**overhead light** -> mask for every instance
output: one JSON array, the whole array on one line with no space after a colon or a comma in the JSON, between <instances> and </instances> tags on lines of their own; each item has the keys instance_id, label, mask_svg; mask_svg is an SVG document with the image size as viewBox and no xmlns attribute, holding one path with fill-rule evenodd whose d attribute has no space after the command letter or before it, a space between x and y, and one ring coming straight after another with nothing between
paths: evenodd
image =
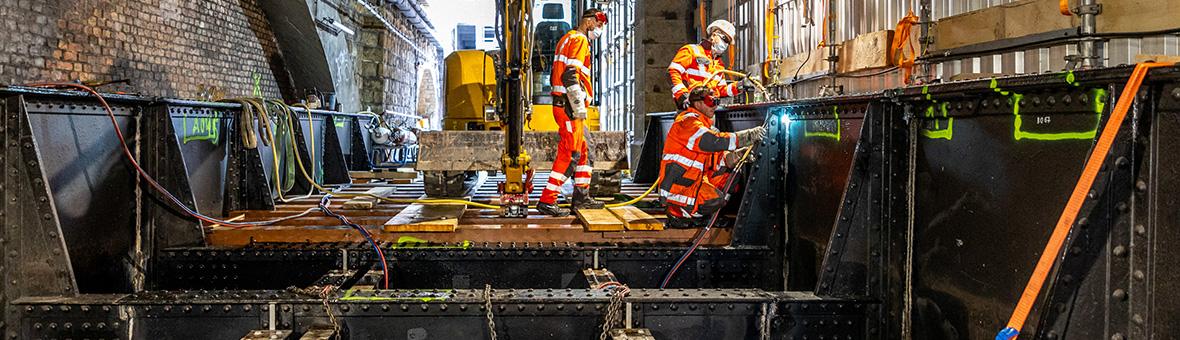
<instances>
[{"instance_id":1,"label":"overhead light","mask_svg":"<svg viewBox=\"0 0 1180 340\"><path fill-rule=\"evenodd\" d=\"M350 36L355 35L355 32L340 22L339 22L332 18L326 17L322 17L315 20L317 27L334 36L336 36L341 32L345 33Z\"/></svg>"},{"instance_id":2,"label":"overhead light","mask_svg":"<svg viewBox=\"0 0 1180 340\"><path fill-rule=\"evenodd\" d=\"M338 28L343 32L351 36L351 35L355 35L354 31L338 21L333 21L332 24L333 26Z\"/></svg>"}]
</instances>

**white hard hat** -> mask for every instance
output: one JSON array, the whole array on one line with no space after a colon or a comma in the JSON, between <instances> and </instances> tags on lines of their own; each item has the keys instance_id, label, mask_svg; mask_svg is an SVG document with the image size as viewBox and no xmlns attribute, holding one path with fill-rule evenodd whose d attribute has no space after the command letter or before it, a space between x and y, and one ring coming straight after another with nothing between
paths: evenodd
<instances>
[{"instance_id":1,"label":"white hard hat","mask_svg":"<svg viewBox=\"0 0 1180 340\"><path fill-rule=\"evenodd\" d=\"M736 34L736 30L734 25L730 22L724 19L720 19L712 22L706 29L706 33L711 34L715 29L720 30L727 35L730 39L734 38Z\"/></svg>"}]
</instances>

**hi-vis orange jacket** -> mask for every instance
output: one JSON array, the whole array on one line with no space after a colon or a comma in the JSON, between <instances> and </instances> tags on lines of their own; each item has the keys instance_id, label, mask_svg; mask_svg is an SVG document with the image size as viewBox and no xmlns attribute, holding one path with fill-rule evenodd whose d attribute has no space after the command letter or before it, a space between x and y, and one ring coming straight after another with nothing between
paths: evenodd
<instances>
[{"instance_id":1,"label":"hi-vis orange jacket","mask_svg":"<svg viewBox=\"0 0 1180 340\"><path fill-rule=\"evenodd\" d=\"M733 151L738 147L736 134L720 132L713 127L713 121L691 107L677 116L665 141L661 166L665 176L660 185L660 196L670 208L668 212L683 218L699 217L698 208L712 200L722 198L721 189L729 175L723 168L726 151Z\"/></svg>"},{"instance_id":2,"label":"hi-vis orange jacket","mask_svg":"<svg viewBox=\"0 0 1180 340\"><path fill-rule=\"evenodd\" d=\"M591 55L587 36L575 30L570 30L559 40L554 60L551 77L552 90L551 94L555 96L564 96L567 88L561 79L567 68L572 67L576 70L578 80L587 95L588 102L594 95L590 79Z\"/></svg>"},{"instance_id":3,"label":"hi-vis orange jacket","mask_svg":"<svg viewBox=\"0 0 1180 340\"><path fill-rule=\"evenodd\" d=\"M672 85L672 90L674 97L677 101L681 100L682 96L687 95L692 88L703 83L716 71L726 69L719 60L711 56L711 52L696 44L689 44L680 48L670 64L668 70ZM722 77L711 87L716 97L727 97L739 94L740 91L736 83L728 84Z\"/></svg>"}]
</instances>

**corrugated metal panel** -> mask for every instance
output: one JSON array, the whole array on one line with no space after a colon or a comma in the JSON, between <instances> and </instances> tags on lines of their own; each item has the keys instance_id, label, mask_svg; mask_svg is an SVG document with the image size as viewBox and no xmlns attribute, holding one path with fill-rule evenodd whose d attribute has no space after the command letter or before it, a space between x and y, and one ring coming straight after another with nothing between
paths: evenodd
<instances>
[{"instance_id":1,"label":"corrugated metal panel","mask_svg":"<svg viewBox=\"0 0 1180 340\"><path fill-rule=\"evenodd\" d=\"M635 36L636 0L617 0L609 3L604 8L611 16L606 28L606 36L600 39L600 52L598 58L595 62L598 82L596 92L600 100L600 128L606 131L634 131L633 113L635 109L635 49L638 42Z\"/></svg>"},{"instance_id":2,"label":"corrugated metal panel","mask_svg":"<svg viewBox=\"0 0 1180 340\"><path fill-rule=\"evenodd\" d=\"M1007 75L1064 71L1067 66L1065 56L1077 54L1077 47L1070 42L1062 45L945 61L932 65L931 70L933 78L947 81L975 74L986 75ZM776 48L788 56L814 49L822 38L825 27L821 27L827 11L824 0L778 0L776 8L779 40ZM894 28L897 22L910 11L919 12L919 1L878 0L836 1L837 11L835 18L837 31L835 42L839 43L866 33ZM1138 54L1180 55L1180 37L1171 35L1145 38L1113 39L1099 46L1107 66L1133 64ZM934 20L1013 2L1018 0L931 0L931 14ZM897 75L891 73L872 78L842 78L836 83L844 86L846 93L867 92L898 86ZM819 93L819 87L827 84L827 79L809 84L800 84L783 91L794 96L813 96ZM826 58L826 51L811 58Z\"/></svg>"}]
</instances>

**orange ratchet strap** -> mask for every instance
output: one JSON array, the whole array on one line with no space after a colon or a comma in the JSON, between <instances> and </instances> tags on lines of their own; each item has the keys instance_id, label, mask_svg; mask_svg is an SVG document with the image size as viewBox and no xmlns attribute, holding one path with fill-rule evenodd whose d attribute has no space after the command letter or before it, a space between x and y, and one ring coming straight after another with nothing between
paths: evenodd
<instances>
[{"instance_id":1,"label":"orange ratchet strap","mask_svg":"<svg viewBox=\"0 0 1180 340\"><path fill-rule=\"evenodd\" d=\"M1019 301L1008 322L1007 327L996 335L996 340L1010 340L1016 338L1029 314L1056 259L1060 254L1064 242L1098 173L1101 168L1141 84L1151 68L1172 66L1172 63L1139 63L1136 67L1120 95L1116 105L1101 133L1099 139L1089 155L1082 173L1042 253Z\"/></svg>"}]
</instances>

